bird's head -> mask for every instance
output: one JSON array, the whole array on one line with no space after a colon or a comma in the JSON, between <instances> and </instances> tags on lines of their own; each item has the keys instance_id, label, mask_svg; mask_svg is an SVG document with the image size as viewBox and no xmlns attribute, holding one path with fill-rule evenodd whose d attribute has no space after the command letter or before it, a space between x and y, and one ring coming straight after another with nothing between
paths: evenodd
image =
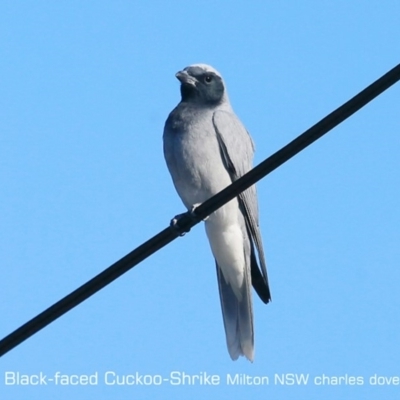
<instances>
[{"instance_id":1,"label":"bird's head","mask_svg":"<svg viewBox=\"0 0 400 400\"><path fill-rule=\"evenodd\" d=\"M187 102L193 102L204 105L214 106L220 104L225 101L226 97L224 82L219 72L209 65L201 64L193 64L176 73L176 77L181 83L181 91L182 101Z\"/></svg>"}]
</instances>

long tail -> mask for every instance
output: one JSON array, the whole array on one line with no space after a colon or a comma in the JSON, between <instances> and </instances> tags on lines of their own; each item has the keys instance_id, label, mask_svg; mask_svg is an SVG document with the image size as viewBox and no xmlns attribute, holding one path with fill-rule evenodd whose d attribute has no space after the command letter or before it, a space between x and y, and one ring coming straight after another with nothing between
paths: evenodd
<instances>
[{"instance_id":1,"label":"long tail","mask_svg":"<svg viewBox=\"0 0 400 400\"><path fill-rule=\"evenodd\" d=\"M221 270L216 262L217 274L223 318L226 336L227 345L230 356L235 361L240 355L244 355L248 360L252 362L254 357L254 339L253 316L251 289L251 277L250 268L245 269L244 281L241 290L241 299L239 300L233 291L231 286L226 282Z\"/></svg>"}]
</instances>

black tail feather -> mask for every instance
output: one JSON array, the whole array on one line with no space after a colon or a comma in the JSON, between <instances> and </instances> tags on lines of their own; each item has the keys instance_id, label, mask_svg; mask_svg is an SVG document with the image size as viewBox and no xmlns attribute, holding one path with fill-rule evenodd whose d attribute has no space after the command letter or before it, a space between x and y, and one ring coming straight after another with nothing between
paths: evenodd
<instances>
[{"instance_id":1,"label":"black tail feather","mask_svg":"<svg viewBox=\"0 0 400 400\"><path fill-rule=\"evenodd\" d=\"M251 274L252 284L256 292L262 301L266 304L271 300L271 296L269 286L267 281L263 277L259 268L255 254L254 246L252 242L251 247Z\"/></svg>"}]
</instances>

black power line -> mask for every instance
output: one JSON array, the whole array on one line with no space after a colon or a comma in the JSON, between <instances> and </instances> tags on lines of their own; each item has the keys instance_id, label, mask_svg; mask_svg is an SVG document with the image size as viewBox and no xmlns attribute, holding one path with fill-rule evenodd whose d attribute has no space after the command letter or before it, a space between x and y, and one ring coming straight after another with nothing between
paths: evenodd
<instances>
[{"instance_id":1,"label":"black power line","mask_svg":"<svg viewBox=\"0 0 400 400\"><path fill-rule=\"evenodd\" d=\"M201 220L222 206L284 163L356 112L395 83L400 80L400 64L399 64L354 97L313 126L287 145L275 153L245 175L217 194L197 207L194 213L187 212L180 217L174 227L168 227L74 291L23 325L0 341L0 357L64 314L103 288L142 261L175 239L183 232L187 232Z\"/></svg>"}]
</instances>

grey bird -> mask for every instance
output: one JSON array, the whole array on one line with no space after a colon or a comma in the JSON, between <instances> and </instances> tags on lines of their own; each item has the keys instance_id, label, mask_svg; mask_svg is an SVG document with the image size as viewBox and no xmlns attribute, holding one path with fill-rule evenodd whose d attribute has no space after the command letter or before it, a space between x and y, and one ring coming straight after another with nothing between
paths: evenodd
<instances>
[{"instance_id":1,"label":"grey bird","mask_svg":"<svg viewBox=\"0 0 400 400\"><path fill-rule=\"evenodd\" d=\"M203 64L194 64L175 74L181 84L181 101L169 115L165 125L163 139L165 159L175 187L181 199L188 210L210 198L243 175L252 168L254 146L250 136L230 105L225 85L220 73L210 66ZM259 223L256 190L254 185L205 219L205 229L216 263L218 283L227 345L230 356L234 361L242 354L251 362L254 358L254 340L253 311L251 289L252 285L263 302L267 303L271 300ZM257 260L256 251L259 259L260 269Z\"/></svg>"}]
</instances>

